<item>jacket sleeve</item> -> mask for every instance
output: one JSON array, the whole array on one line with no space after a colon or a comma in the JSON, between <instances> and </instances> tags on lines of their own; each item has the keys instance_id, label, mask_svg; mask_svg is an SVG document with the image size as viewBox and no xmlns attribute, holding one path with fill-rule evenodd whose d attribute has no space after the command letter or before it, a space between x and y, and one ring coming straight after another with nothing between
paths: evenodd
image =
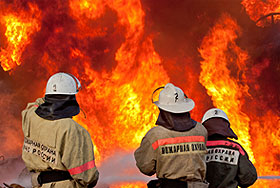
<instances>
[{"instance_id":1,"label":"jacket sleeve","mask_svg":"<svg viewBox=\"0 0 280 188\"><path fill-rule=\"evenodd\" d=\"M156 173L156 153L153 148L151 143L150 142L147 138L148 137L144 137L142 140L140 147L134 152L134 156L136 161L136 165L142 173L146 175L151 176Z\"/></svg>"},{"instance_id":2,"label":"jacket sleeve","mask_svg":"<svg viewBox=\"0 0 280 188\"><path fill-rule=\"evenodd\" d=\"M97 182L99 177L99 173L96 167L95 162L93 146L89 133L84 129L74 128L68 132L65 136L65 140L64 147L62 155L62 162L67 169L74 180L79 184L84 187L94 187ZM77 124L76 127L81 126Z\"/></svg>"},{"instance_id":3,"label":"jacket sleeve","mask_svg":"<svg viewBox=\"0 0 280 188\"><path fill-rule=\"evenodd\" d=\"M238 166L238 172L237 176L238 186L243 187L248 187L255 183L255 182L257 179L257 173L256 169L249 159L247 154L245 150L242 148L243 149L245 154L243 155L241 154L239 159Z\"/></svg>"}]
</instances>

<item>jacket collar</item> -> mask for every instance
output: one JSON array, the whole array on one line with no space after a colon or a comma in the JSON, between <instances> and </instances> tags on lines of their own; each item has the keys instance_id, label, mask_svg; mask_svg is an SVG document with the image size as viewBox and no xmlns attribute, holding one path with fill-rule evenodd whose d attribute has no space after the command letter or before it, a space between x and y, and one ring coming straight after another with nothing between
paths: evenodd
<instances>
[{"instance_id":1,"label":"jacket collar","mask_svg":"<svg viewBox=\"0 0 280 188\"><path fill-rule=\"evenodd\" d=\"M170 130L181 131L179 132L187 131L195 127L195 126L197 122L192 119L191 120L190 114L189 112L185 113L173 113L165 111L160 109L160 112L158 118L156 122L156 125L159 125L164 127Z\"/></svg>"}]
</instances>

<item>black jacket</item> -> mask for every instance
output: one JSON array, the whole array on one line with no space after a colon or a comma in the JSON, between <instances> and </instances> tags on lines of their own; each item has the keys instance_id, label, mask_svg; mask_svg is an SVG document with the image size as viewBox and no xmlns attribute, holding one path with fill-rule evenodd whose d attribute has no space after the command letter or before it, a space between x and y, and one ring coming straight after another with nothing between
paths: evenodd
<instances>
[{"instance_id":1,"label":"black jacket","mask_svg":"<svg viewBox=\"0 0 280 188\"><path fill-rule=\"evenodd\" d=\"M254 183L257 179L257 174L256 170L254 166L249 159L246 152L239 143L233 141L217 135L208 138L207 144L207 148L208 152L206 156L207 171L206 175L206 179L210 184L209 188L237 188L237 186L243 187L248 187Z\"/></svg>"}]
</instances>

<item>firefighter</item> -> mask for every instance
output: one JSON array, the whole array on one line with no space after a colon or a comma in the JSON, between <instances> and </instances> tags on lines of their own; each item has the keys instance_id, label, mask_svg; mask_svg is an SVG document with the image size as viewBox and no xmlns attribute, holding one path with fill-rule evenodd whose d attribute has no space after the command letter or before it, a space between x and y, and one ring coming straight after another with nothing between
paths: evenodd
<instances>
[{"instance_id":1,"label":"firefighter","mask_svg":"<svg viewBox=\"0 0 280 188\"><path fill-rule=\"evenodd\" d=\"M143 174L150 176L156 174L157 180L153 180L148 183L148 187L175 188L207 188L208 184L204 182L206 173L206 163L205 163L207 131L200 123L193 120L190 116L190 112L195 106L194 101L186 96L182 90L170 83L169 83L162 87L156 89L153 94L158 90L162 89L159 95L159 101L152 102L158 107L160 112L155 126L148 131L142 140L139 148L135 151L134 156L136 161L136 165Z\"/></svg>"},{"instance_id":2,"label":"firefighter","mask_svg":"<svg viewBox=\"0 0 280 188\"><path fill-rule=\"evenodd\" d=\"M209 188L228 188L247 187L253 184L257 179L257 174L256 170L254 166L251 162L246 152L242 146L238 143L229 139L238 139L237 135L233 131L230 127L230 123L228 118L225 112L220 109L216 108L212 108L207 111L204 115L202 119L202 123L208 131L208 135L207 148L208 152L206 156L207 171L206 175L206 179L210 184Z\"/></svg>"},{"instance_id":3,"label":"firefighter","mask_svg":"<svg viewBox=\"0 0 280 188\"><path fill-rule=\"evenodd\" d=\"M93 187L96 185L99 175L99 173L95 165L93 146L89 133L80 125L71 118L79 113L80 109L75 96L78 92L81 85L78 79L70 74L61 72L55 74L49 78L46 86L46 90L44 98L39 98L33 103L29 103L26 109L22 111L22 127L24 135L24 140L22 156L26 166L32 175L32 187L53 188L64 188Z\"/></svg>"}]
</instances>

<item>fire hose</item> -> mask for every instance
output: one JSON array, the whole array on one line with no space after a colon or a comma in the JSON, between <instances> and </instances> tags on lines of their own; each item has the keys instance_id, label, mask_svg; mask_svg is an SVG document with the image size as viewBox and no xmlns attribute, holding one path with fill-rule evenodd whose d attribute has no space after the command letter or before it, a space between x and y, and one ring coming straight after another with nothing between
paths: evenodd
<instances>
[{"instance_id":1,"label":"fire hose","mask_svg":"<svg viewBox=\"0 0 280 188\"><path fill-rule=\"evenodd\" d=\"M5 183L2 184L4 184L6 188L25 188L17 184L13 184L9 185ZM2 188L1 185L0 188Z\"/></svg>"},{"instance_id":2,"label":"fire hose","mask_svg":"<svg viewBox=\"0 0 280 188\"><path fill-rule=\"evenodd\" d=\"M5 158L4 157L2 154L0 157L0 166L3 162L4 163Z\"/></svg>"}]
</instances>

